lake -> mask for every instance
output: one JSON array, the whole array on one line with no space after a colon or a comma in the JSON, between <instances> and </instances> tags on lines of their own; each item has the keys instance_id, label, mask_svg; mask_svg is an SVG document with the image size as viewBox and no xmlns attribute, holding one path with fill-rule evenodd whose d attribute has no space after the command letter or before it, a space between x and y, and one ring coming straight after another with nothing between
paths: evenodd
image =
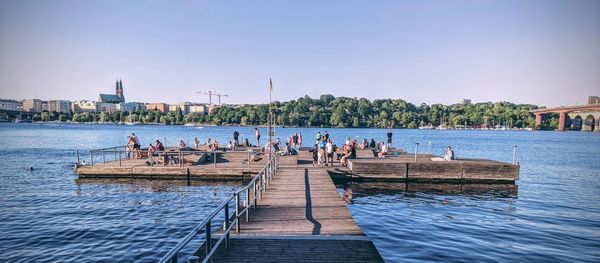
<instances>
[{"instance_id":1,"label":"lake","mask_svg":"<svg viewBox=\"0 0 600 263\"><path fill-rule=\"evenodd\" d=\"M600 262L600 133L532 131L394 130L394 145L412 152L416 143L420 143L420 151L442 155L449 144L458 158L484 158L512 162L513 146L518 146L517 158L521 166L521 176L515 187L438 185L420 185L356 183L339 184L339 192L352 190L352 200L348 206L357 223L373 241L383 257L387 262L462 261L504 262L511 261L575 261ZM7 262L154 262L170 249L241 183L237 182L195 182L190 186L174 181L112 180L78 180L73 170L76 150L124 145L128 134L135 131L144 146L158 138L171 147L181 138L190 143L196 137L203 142L210 137L225 145L235 129L253 142L253 127L221 127L35 124L0 124L0 136L4 145L0 149L0 233L0 258ZM328 131L336 143L341 144L347 138L385 140L386 129L278 128L275 134L283 140L295 132L302 132L305 146L317 131ZM265 128L261 128L264 142L267 133Z\"/></svg>"}]
</instances>

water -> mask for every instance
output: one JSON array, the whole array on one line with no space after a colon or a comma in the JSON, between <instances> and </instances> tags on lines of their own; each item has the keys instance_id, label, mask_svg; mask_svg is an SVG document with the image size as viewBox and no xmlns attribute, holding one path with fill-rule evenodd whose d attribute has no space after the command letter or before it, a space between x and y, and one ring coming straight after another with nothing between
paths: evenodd
<instances>
[{"instance_id":1,"label":"water","mask_svg":"<svg viewBox=\"0 0 600 263\"><path fill-rule=\"evenodd\" d=\"M433 153L443 155L446 145L452 145L457 157L487 158L511 162L513 145L518 145L518 160L521 164L521 177L515 188L480 187L474 190L459 186L383 184L351 184L339 187L352 189L353 198L348 207L358 224L373 241L387 262L458 261L581 261L600 262L600 133L553 132L394 130L394 144L413 151L415 142L420 142L420 152L427 151L429 141ZM221 144L230 140L233 129L238 129L242 136L253 138L253 127L127 126L35 124L0 124L0 136L4 145L0 149L0 244L0 258L7 262L69 262L156 261L200 221L227 195L240 183L196 183L190 186L175 182L147 181L78 181L72 169L75 158L75 150L123 145L129 133L136 132L144 145L158 138L172 146L181 137L190 143L195 136L204 141L208 137L217 138ZM347 137L385 139L385 131L380 129L327 129L338 144ZM319 129L286 128L277 130L277 134L289 136L292 132L303 132L305 146ZM262 129L263 139L268 134Z\"/></svg>"}]
</instances>

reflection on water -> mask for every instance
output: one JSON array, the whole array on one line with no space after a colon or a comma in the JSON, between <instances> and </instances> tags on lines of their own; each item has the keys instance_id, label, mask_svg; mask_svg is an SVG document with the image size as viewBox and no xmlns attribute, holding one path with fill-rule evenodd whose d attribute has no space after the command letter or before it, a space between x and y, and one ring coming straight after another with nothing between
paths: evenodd
<instances>
[{"instance_id":1,"label":"reflection on water","mask_svg":"<svg viewBox=\"0 0 600 263\"><path fill-rule=\"evenodd\" d=\"M338 186L344 189L344 196L348 195L357 197L379 195L393 195L401 193L409 194L412 193L425 193L441 195L454 195L495 197L504 198L516 198L518 193L518 186L515 184L455 184L433 183L413 183L391 182L349 182Z\"/></svg>"}]
</instances>

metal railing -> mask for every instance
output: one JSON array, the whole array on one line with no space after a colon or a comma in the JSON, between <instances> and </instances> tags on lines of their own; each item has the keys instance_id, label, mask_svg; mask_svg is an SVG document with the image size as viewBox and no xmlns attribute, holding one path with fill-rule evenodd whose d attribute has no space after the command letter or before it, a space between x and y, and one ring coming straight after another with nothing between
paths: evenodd
<instances>
[{"instance_id":1,"label":"metal railing","mask_svg":"<svg viewBox=\"0 0 600 263\"><path fill-rule=\"evenodd\" d=\"M140 156L145 155L143 158L148 160L150 166L154 166L158 160L162 160L163 165L176 165L180 167L184 166L186 162L185 157L193 155L206 154L207 157L212 159L213 166L217 168L217 155L224 153L247 153L247 158L246 162L249 169L252 165L252 154L257 153L253 151L216 151L194 150L185 150L173 149L162 151L154 151L151 153L146 149L141 149L139 152ZM101 162L102 164L113 161L118 161L119 167L122 167L122 161L132 159L134 152L126 146L115 146L117 147L112 147L89 150L89 163L82 162L79 150L76 150L76 164L94 166Z\"/></svg>"},{"instance_id":2,"label":"metal railing","mask_svg":"<svg viewBox=\"0 0 600 263\"><path fill-rule=\"evenodd\" d=\"M212 257L224 240L226 249L230 247L230 234L234 226L236 233L240 233L240 218L245 216L245 221L249 223L250 217L250 208L256 209L258 200L262 199L263 193L276 173L277 165L277 156L273 156L266 164L247 185L235 191L231 196L226 199L210 214L164 256L158 261L161 263L169 262L174 263L178 262L178 255L181 250L197 236L204 234L204 240L201 246L205 246L205 254L202 262L210 262ZM224 222L223 232L220 238L213 244L212 241L212 221L220 218L221 214ZM233 200L235 212L230 216L230 204ZM243 196L244 200L240 202Z\"/></svg>"}]
</instances>

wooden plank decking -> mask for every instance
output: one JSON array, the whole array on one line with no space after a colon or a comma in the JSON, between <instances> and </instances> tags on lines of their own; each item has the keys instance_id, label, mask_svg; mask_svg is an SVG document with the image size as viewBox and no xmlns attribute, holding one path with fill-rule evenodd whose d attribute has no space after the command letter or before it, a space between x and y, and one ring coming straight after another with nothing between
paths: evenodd
<instances>
[{"instance_id":1,"label":"wooden plank decking","mask_svg":"<svg viewBox=\"0 0 600 263\"><path fill-rule=\"evenodd\" d=\"M356 224L328 174L324 168L301 168L288 166L279 168L275 177L258 203L256 210L251 210L249 222L242 222L239 234L232 234L231 249L220 248L215 256L215 262L384 262L373 244Z\"/></svg>"}]
</instances>

